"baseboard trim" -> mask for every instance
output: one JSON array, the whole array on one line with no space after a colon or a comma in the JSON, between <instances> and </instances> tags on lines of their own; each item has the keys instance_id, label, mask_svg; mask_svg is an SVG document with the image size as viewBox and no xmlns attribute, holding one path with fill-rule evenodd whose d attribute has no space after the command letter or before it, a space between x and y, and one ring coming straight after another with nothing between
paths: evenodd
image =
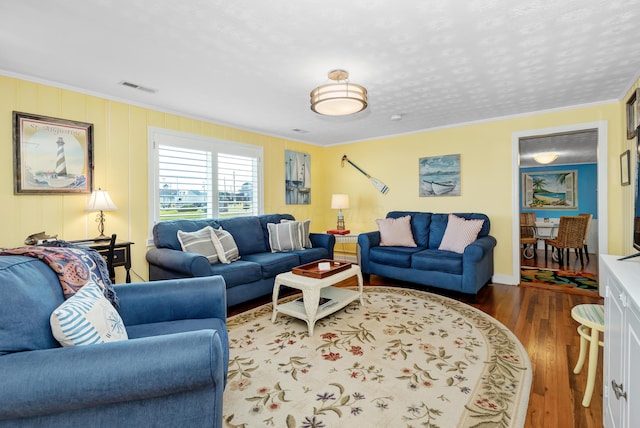
<instances>
[{"instance_id":1,"label":"baseboard trim","mask_svg":"<svg viewBox=\"0 0 640 428\"><path fill-rule=\"evenodd\" d=\"M519 285L520 281L520 276L509 275L499 274L494 274L492 277L492 283L502 284L507 285Z\"/></svg>"}]
</instances>

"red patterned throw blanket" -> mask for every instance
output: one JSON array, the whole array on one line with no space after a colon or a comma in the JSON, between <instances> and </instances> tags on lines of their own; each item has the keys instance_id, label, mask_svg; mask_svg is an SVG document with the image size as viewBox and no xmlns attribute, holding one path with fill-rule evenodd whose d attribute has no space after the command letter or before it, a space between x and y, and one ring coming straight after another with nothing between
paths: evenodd
<instances>
[{"instance_id":1,"label":"red patterned throw blanket","mask_svg":"<svg viewBox=\"0 0 640 428\"><path fill-rule=\"evenodd\" d=\"M73 295L91 279L100 286L107 298L117 308L117 298L113 289L104 260L97 251L84 247L74 246L63 241L57 246L28 246L1 250L0 255L18 255L38 258L44 262L57 274L65 299L67 299Z\"/></svg>"}]
</instances>

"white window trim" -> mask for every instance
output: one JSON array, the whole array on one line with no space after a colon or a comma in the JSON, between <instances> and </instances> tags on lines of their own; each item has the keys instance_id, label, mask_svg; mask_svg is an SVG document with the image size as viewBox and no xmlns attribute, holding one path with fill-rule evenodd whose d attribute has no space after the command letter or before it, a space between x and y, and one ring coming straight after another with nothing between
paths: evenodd
<instances>
[{"instance_id":1,"label":"white window trim","mask_svg":"<svg viewBox=\"0 0 640 428\"><path fill-rule=\"evenodd\" d=\"M149 204L148 239L147 246L154 246L152 230L159 216L160 197L159 190L158 153L155 142L158 137L179 140L182 146L199 150L208 150L251 157L258 157L259 199L257 206L260 214L264 213L264 148L260 146L224 140L150 126L148 130L148 162ZM217 175L213 175L213 188L218 190ZM217 212L217 200L214 200L215 207ZM234 148L229 151L229 147Z\"/></svg>"}]
</instances>

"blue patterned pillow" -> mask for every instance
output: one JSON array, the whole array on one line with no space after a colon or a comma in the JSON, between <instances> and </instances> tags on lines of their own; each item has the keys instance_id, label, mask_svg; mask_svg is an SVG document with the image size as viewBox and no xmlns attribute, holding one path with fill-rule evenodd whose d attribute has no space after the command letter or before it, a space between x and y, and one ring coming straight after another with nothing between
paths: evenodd
<instances>
[{"instance_id":1,"label":"blue patterned pillow","mask_svg":"<svg viewBox=\"0 0 640 428\"><path fill-rule=\"evenodd\" d=\"M62 346L88 345L125 340L129 339L122 319L111 303L105 298L99 286L94 281L89 281L84 287L54 310L50 318L50 323L53 335Z\"/></svg>"}]
</instances>

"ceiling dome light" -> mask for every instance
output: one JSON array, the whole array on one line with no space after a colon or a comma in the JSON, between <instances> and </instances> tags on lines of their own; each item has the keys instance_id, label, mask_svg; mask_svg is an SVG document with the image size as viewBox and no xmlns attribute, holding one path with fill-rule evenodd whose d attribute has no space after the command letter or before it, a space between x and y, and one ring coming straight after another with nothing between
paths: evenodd
<instances>
[{"instance_id":1,"label":"ceiling dome light","mask_svg":"<svg viewBox=\"0 0 640 428\"><path fill-rule=\"evenodd\" d=\"M537 163L542 164L548 164L554 161L558 158L558 153L552 152L541 152L543 153L538 153L533 156L534 159Z\"/></svg>"},{"instance_id":2,"label":"ceiling dome light","mask_svg":"<svg viewBox=\"0 0 640 428\"><path fill-rule=\"evenodd\" d=\"M363 86L348 82L349 73L344 70L333 70L328 73L328 78L336 82L319 86L313 90L310 94L311 109L318 114L330 116L343 116L353 114L361 111L367 108L367 91Z\"/></svg>"}]
</instances>

